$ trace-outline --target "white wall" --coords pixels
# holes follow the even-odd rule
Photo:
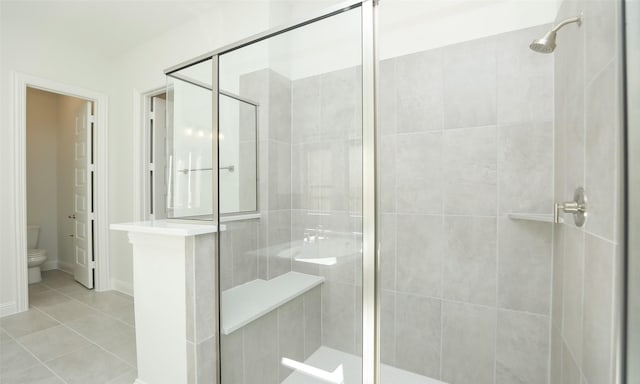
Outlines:
[[[47,250],[47,262],[41,267],[45,270],[55,268],[58,260],[58,214],[57,205],[58,201],[57,186],[58,167],[57,162],[58,149],[57,149],[59,125],[59,97],[54,94],[30,88],[27,93],[27,130],[26,134],[27,146],[27,179],[27,224],[40,226],[38,248]]]
[[[78,87],[105,92],[111,76],[108,64],[100,57],[84,54],[83,50],[60,41],[51,40],[47,35],[34,34],[22,25],[22,20],[14,17],[11,6],[3,2],[0,6],[0,135],[0,172],[5,180],[13,180],[16,166],[13,162],[14,150],[13,146],[14,140],[12,113],[16,100],[13,99],[13,73],[17,72],[27,74]],[[0,307],[3,311],[9,311],[16,301],[15,282],[16,261],[15,252],[17,235],[13,223],[15,200],[13,185],[4,181],[0,194],[0,263]]]
[[[268,3],[235,2],[223,3],[214,11],[196,15],[192,21],[169,31],[115,58],[85,53],[82,47],[49,38],[46,34],[33,33],[25,24],[14,7],[19,3],[4,3],[0,5],[0,126],[0,172],[6,180],[12,180],[15,172],[13,143],[14,137],[11,113],[16,102],[13,98],[13,73],[18,72],[109,95],[109,165],[109,222],[124,222],[134,220],[133,146],[134,130],[141,129],[139,111],[134,109],[134,103],[139,101],[139,93],[165,85],[164,69],[175,64],[268,28]],[[0,255],[0,307],[3,313],[10,312],[15,303],[15,246],[16,232],[13,225],[15,195],[11,184],[0,189]],[[110,233],[111,274],[115,287],[125,291],[131,289],[132,274],[131,251],[125,233]],[[117,2],[113,7],[121,7]]]
[[[111,94],[109,119],[110,131],[110,189],[110,222],[125,222],[137,219],[134,215],[134,206],[133,153],[134,132],[140,129],[140,111],[133,108],[135,103],[139,103],[139,94],[164,86],[165,82],[164,69],[266,29],[270,26],[268,3],[234,2],[232,3],[221,3],[215,12],[207,12],[197,16],[189,23],[171,30],[115,59],[112,63],[111,71],[118,74]],[[131,288],[132,274],[131,247],[124,232],[112,232],[110,245],[112,258],[111,270],[113,286],[126,291]]]

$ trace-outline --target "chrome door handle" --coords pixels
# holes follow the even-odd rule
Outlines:
[[[575,226],[581,227],[585,224],[587,217],[587,198],[583,187],[578,187],[574,193],[574,200],[572,201],[561,203],[555,203],[554,212],[554,223],[561,223],[560,214],[561,212],[573,214]]]

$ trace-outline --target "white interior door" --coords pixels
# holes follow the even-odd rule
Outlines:
[[[153,219],[164,219],[167,217],[166,206],[166,159],[166,100],[159,97],[152,97],[152,104],[153,105],[152,122],[150,132],[150,194],[151,214]]]
[[[74,185],[74,213],[75,217],[74,230],[74,250],[75,254],[74,271],[74,279],[88,288],[94,288],[94,272],[95,264],[93,260],[93,216],[92,181],[93,170],[92,157],[92,129],[93,119],[91,102],[87,102],[76,111],[75,122]]]

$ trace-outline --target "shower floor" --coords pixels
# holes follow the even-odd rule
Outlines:
[[[327,371],[333,371],[341,364],[343,364],[344,378],[344,384],[356,384],[362,382],[361,366],[362,362],[361,357],[345,353],[325,346],[322,346],[305,361],[305,364]],[[384,384],[446,384],[446,383],[387,365],[382,364],[381,369],[381,382]],[[327,381],[311,377],[309,375],[299,372],[294,372],[281,383],[284,384],[327,384]]]

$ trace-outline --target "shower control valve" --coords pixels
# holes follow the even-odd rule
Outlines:
[[[561,203],[555,203],[554,212],[554,223],[560,223],[560,212],[569,213],[573,214],[575,223],[577,227],[581,227],[585,224],[587,216],[587,200],[584,188],[580,187],[574,191],[574,200],[572,201]]]

